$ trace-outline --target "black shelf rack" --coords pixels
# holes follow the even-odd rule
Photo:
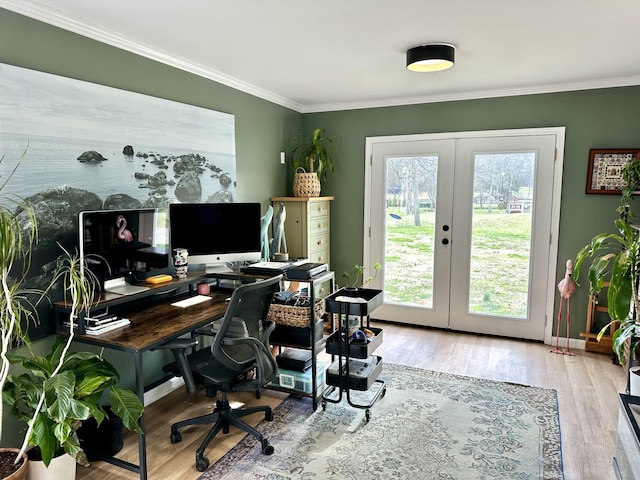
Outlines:
[[[366,422],[370,421],[371,415],[370,408],[386,394],[386,386],[384,381],[377,378],[382,369],[382,357],[372,354],[383,341],[382,329],[370,327],[370,313],[383,303],[383,292],[379,290],[360,288],[342,288],[326,298],[326,312],[339,314],[338,328],[326,340],[326,352],[337,358],[327,372],[326,377],[328,386],[322,396],[322,409],[326,410],[327,403],[340,403],[345,393],[349,405],[355,408],[364,409]],[[351,390],[367,391],[376,383],[380,385],[367,403],[359,403],[351,398]],[[349,316],[359,318],[359,325],[355,333],[350,332]]]

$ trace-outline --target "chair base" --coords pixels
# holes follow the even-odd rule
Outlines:
[[[209,465],[209,460],[203,455],[209,444],[221,429],[224,434],[228,434],[231,425],[246,432],[258,439],[261,443],[262,452],[267,455],[271,455],[275,451],[269,443],[267,439],[257,430],[241,420],[242,417],[259,412],[265,412],[265,420],[269,421],[273,421],[273,413],[271,407],[267,406],[260,406],[245,408],[231,409],[226,392],[222,392],[222,398],[216,402],[216,406],[212,413],[189,419],[175,423],[171,426],[171,443],[174,444],[181,441],[181,436],[179,429],[186,426],[193,425],[214,424],[197,450],[195,455],[196,463],[196,467],[198,471],[205,471]]]

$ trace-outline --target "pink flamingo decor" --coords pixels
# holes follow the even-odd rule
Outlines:
[[[116,226],[119,228],[118,233],[118,237],[126,242],[133,242],[133,237],[131,231],[127,230],[126,227],[127,223],[125,217],[120,214],[116,219]]]
[[[557,321],[556,342],[556,347],[550,352],[567,355],[575,355],[570,350],[569,343],[570,321],[570,298],[576,290],[576,286],[572,278],[573,263],[572,260],[567,260],[565,274],[564,278],[558,283],[557,287],[560,293],[560,302]],[[560,325],[562,318],[562,313],[563,303],[566,298],[567,306],[567,321],[566,334],[567,338],[566,345],[566,350],[559,349],[558,343],[559,341]]]

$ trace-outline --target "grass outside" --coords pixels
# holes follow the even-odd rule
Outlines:
[[[474,313],[521,318],[526,318],[529,275],[529,263],[531,220],[531,213],[508,214],[503,210],[493,209],[491,213],[486,210],[476,209],[473,216],[470,274],[470,294],[469,311]],[[433,261],[435,222],[435,212],[426,211],[421,214],[421,226],[413,226],[411,218],[387,221],[384,292],[386,302],[432,307],[434,282]]]

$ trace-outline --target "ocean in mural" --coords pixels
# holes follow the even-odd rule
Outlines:
[[[203,202],[217,198],[222,201],[235,199],[236,183],[232,176],[235,169],[235,157],[231,155],[176,147],[161,147],[139,144],[135,138],[126,138],[127,142],[118,143],[105,141],[4,133],[0,132],[0,143],[4,157],[0,165],[0,185],[9,180],[2,188],[2,194],[16,195],[25,198],[52,187],[66,185],[94,193],[103,200],[114,194],[125,194],[139,201],[142,206],[165,206],[171,201],[177,201],[175,190],[185,175],[196,177],[201,188],[187,194],[183,201]],[[83,158],[85,152],[97,152],[103,159]],[[131,155],[123,153],[125,146],[131,146]]]

